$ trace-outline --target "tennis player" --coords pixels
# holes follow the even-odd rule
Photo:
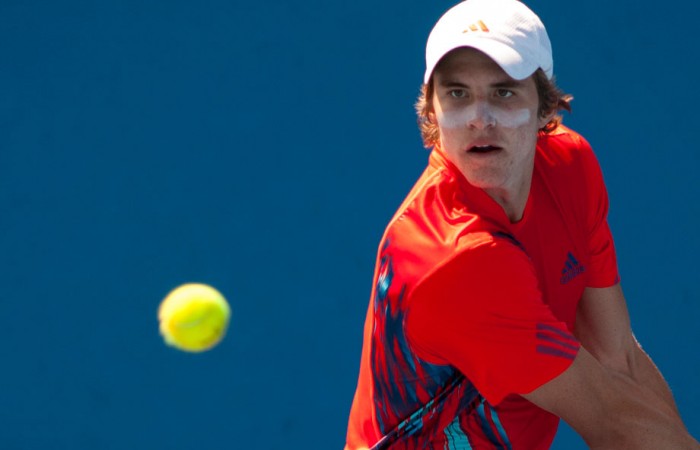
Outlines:
[[[427,41],[425,81],[417,105],[420,127],[426,146],[432,149],[425,171],[391,220],[380,243],[365,330],[358,385],[349,417],[346,449],[503,449],[542,450],[550,448],[560,417],[574,428],[592,449],[700,450],[682,422],[667,383],[633,335],[618,272],[613,239],[607,222],[608,198],[597,158],[584,138],[561,124],[560,111],[569,109],[569,98],[554,83],[551,44],[541,20],[518,0],[466,0],[446,12],[435,25]]]

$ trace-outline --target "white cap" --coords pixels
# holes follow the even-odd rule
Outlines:
[[[438,21],[429,35],[426,47],[426,70],[423,82],[428,83],[435,67],[443,56],[452,50],[461,47],[471,47],[481,51],[490,57],[511,77],[518,80],[524,79],[531,75],[540,67],[551,80],[553,73],[553,64],[551,44],[543,23],[535,13],[518,0],[466,0],[449,9]]]

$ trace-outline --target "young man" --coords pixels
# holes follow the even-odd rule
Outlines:
[[[552,81],[553,66],[550,42],[539,17],[517,0],[467,0],[448,11],[436,24],[427,42],[425,83],[418,107],[424,141],[432,148],[428,166],[388,226],[380,246],[365,330],[359,380],[350,415],[346,449],[549,449],[560,417],[569,423],[593,449],[700,449],[683,425],[668,386],[633,336],[619,279],[612,237],[607,222],[607,195],[599,166],[586,140],[560,124],[555,114],[569,103]]]

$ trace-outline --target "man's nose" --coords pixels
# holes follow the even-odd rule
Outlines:
[[[496,125],[496,121],[492,110],[489,104],[485,101],[477,101],[471,106],[473,109],[472,119],[468,121],[468,127],[476,129],[485,129]]]

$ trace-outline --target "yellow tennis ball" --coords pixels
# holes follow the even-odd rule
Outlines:
[[[227,330],[231,313],[229,305],[221,293],[212,287],[204,284],[193,283],[182,285],[173,290],[164,298],[159,307],[158,314],[160,333],[167,344],[181,350],[189,352],[201,352],[211,349],[221,341]]]

